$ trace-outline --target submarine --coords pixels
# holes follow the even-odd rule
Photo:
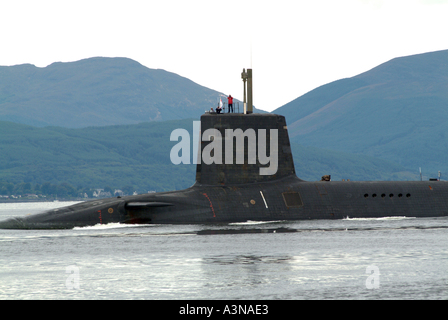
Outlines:
[[[134,224],[210,224],[253,221],[301,220],[310,219],[374,218],[400,216],[413,217],[448,217],[448,183],[440,181],[332,181],[328,176],[319,181],[305,181],[296,176],[285,117],[281,115],[252,113],[252,69],[243,70],[244,92],[244,113],[230,113],[220,114],[209,112],[201,115],[196,180],[191,187],[184,190],[93,200],[24,217],[11,218],[0,222],[0,229],[66,229],[111,223]],[[246,108],[246,80],[248,93],[248,100]]]

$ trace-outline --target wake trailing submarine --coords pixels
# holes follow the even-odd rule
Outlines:
[[[257,221],[320,219],[364,218],[397,216],[418,217],[448,217],[448,183],[440,181],[407,181],[397,182],[373,181],[367,182],[345,181],[303,181],[296,176],[285,117],[273,114],[253,114],[252,109],[252,92],[248,90],[249,102],[243,113],[228,113],[224,114],[206,113],[201,116],[201,134],[196,173],[196,183],[186,190],[129,196],[89,201],[24,217],[13,218],[0,222],[0,229],[64,229],[110,223],[137,224],[200,224]],[[251,69],[248,77],[243,78],[246,92],[246,79],[251,90]]]

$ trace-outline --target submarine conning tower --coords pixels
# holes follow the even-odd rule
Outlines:
[[[285,117],[280,115],[255,113],[246,114],[232,113],[221,114],[207,113],[201,116],[200,153],[201,157],[197,164],[196,183],[204,185],[229,185],[266,182],[272,181],[293,175],[295,176],[295,172]]]

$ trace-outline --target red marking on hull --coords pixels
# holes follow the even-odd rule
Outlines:
[[[216,217],[215,212],[211,201],[207,194],[205,193],[202,194],[209,200],[211,209],[213,213],[213,217],[217,218]]]

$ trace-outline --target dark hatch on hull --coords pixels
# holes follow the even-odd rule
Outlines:
[[[287,207],[299,207],[303,206],[303,203],[300,194],[297,192],[284,192],[286,193],[282,193],[285,203]]]

